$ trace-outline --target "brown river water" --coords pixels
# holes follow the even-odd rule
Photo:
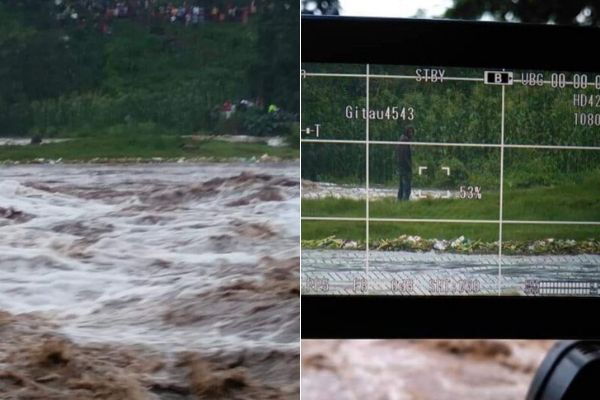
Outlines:
[[[299,395],[299,182],[297,162],[260,164],[34,165],[0,166],[0,399],[134,399],[297,399]]]
[[[364,399],[383,400],[507,400],[524,399],[536,369],[551,346],[552,341],[500,340],[372,340],[334,341],[302,340],[302,400],[325,400],[329,399],[346,400]]]

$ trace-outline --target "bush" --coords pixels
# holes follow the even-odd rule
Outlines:
[[[450,175],[448,175],[446,171],[440,168],[435,170],[435,180],[441,188],[445,188],[452,189],[457,187],[460,185],[465,185],[469,183],[470,173],[469,169],[465,166],[463,162],[456,158],[449,158],[439,162],[443,166],[450,168]]]
[[[254,136],[287,136],[289,133],[293,123],[296,120],[294,115],[283,111],[272,113],[266,113],[258,109],[250,109],[246,111],[238,113],[240,120],[243,133]]]
[[[241,128],[243,123],[240,117],[239,113],[234,113],[227,119],[222,115],[219,116],[215,125],[213,129],[215,134],[234,135],[242,134],[244,132]]]
[[[289,131],[286,137],[287,144],[293,148],[299,149],[300,147],[300,124],[297,122],[292,122],[289,127]]]
[[[553,164],[551,158],[547,159],[535,152],[529,151],[524,154],[520,154],[521,156],[525,155],[526,157],[512,159],[512,157],[508,157],[505,161],[506,181],[507,188],[528,188],[538,186],[544,186],[551,185],[561,174],[557,165]]]

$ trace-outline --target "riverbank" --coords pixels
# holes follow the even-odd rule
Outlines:
[[[293,160],[299,157],[298,150],[287,146],[271,146],[265,142],[229,141],[211,138],[205,138],[170,136],[106,136],[102,137],[79,138],[70,140],[39,145],[10,145],[0,146],[0,163],[9,164],[38,163],[80,163],[84,162],[103,163],[148,162],[175,162],[179,161],[202,162],[252,161],[261,160]]]

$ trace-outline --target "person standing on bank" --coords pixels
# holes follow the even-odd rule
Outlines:
[[[412,171],[412,161],[411,146],[407,144],[397,144],[396,154],[399,177],[399,188],[397,196],[397,201],[409,200],[411,193]],[[410,126],[405,129],[404,133],[399,140],[401,142],[411,142],[414,134],[414,128]]]

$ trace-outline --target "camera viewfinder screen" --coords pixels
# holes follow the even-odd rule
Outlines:
[[[302,288],[303,295],[485,296],[600,296],[600,74],[499,68],[304,63],[301,68]]]

